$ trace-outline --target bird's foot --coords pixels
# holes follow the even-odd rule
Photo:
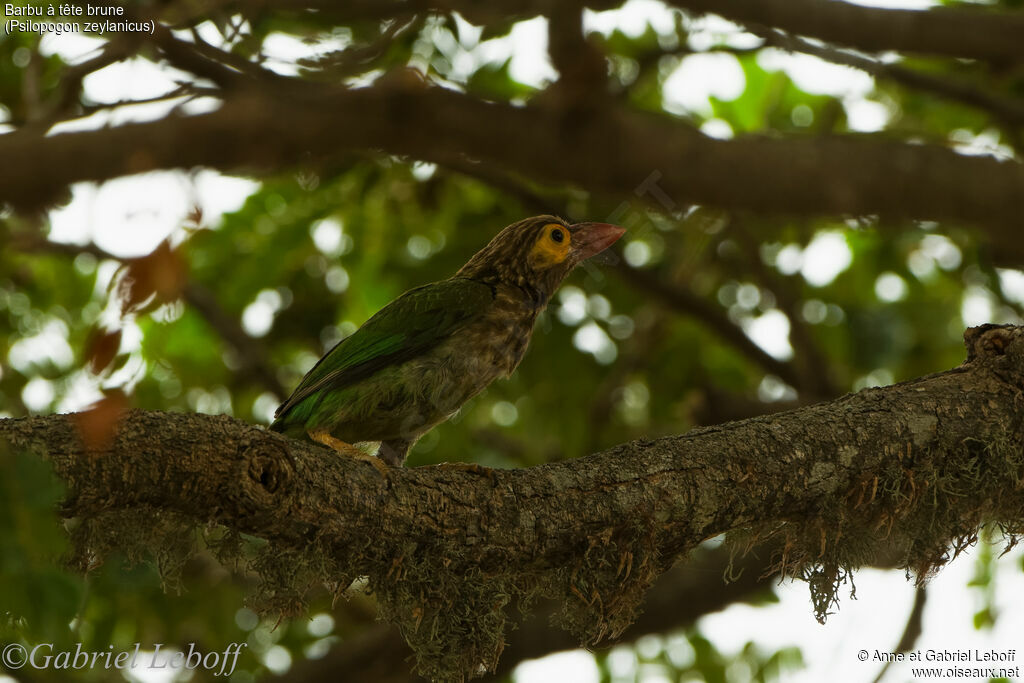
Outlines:
[[[445,462],[435,466],[442,469],[469,471],[479,475],[484,476],[493,481],[495,477],[495,469],[483,466],[476,463],[458,462]]]
[[[383,476],[387,477],[390,469],[389,465],[377,457],[368,454],[353,445],[334,437],[325,430],[310,430],[306,432],[312,440],[326,446],[334,451],[356,459],[362,460],[367,462],[374,466]]]

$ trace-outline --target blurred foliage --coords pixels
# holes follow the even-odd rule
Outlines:
[[[964,225],[890,224],[884,218],[792,220],[652,206],[641,199],[626,205],[573,188],[546,187],[471,167],[455,170],[379,155],[354,155],[341,163],[267,177],[238,210],[206,220],[197,212],[148,257],[125,264],[88,245],[55,249],[46,242],[46,220],[0,212],[0,416],[75,410],[120,390],[140,408],[225,413],[265,424],[281,398],[259,368],[289,390],[320,355],[405,289],[449,276],[505,225],[546,208],[574,219],[614,219],[631,229],[616,255],[578,270],[540,319],[526,359],[511,380],[496,383],[417,444],[408,466],[463,458],[496,467],[518,467],[582,455],[631,439],[679,432],[714,418],[714,395],[767,412],[776,401],[828,399],[766,375],[756,360],[716,333],[707,316],[679,310],[612,264],[621,259],[670,288],[696,295],[718,316],[754,334],[770,320],[786,320],[773,336],[794,342],[777,352],[785,359],[819,353],[836,394],[951,368],[964,358],[961,336],[966,323],[1021,321],[1024,273],[997,269],[982,240]],[[152,564],[110,560],[83,579],[60,569],[67,536],[52,514],[61,496],[44,464],[18,454],[0,453],[0,625],[4,641],[82,643],[87,649],[128,648],[133,642],[204,643],[213,651],[230,642],[248,642],[238,680],[251,680],[300,658],[316,656],[373,622],[368,597],[333,607],[323,595],[307,622],[265,623],[243,606],[248,585],[202,551],[186,568],[178,585],[166,586]],[[507,42],[513,23],[476,28],[448,14],[398,26],[366,20],[337,28],[314,16],[260,11],[243,21],[219,13],[211,18],[234,55],[257,58],[271,35],[345,46],[301,65],[304,78],[368,80],[407,64],[431,78],[488,99],[523,101],[543,94],[543,84],[517,81]],[[734,100],[711,97],[705,109],[667,114],[664,83],[691,54],[699,23],[673,11],[670,31],[647,22],[639,32],[617,29],[590,38],[608,57],[613,90],[632,106],[740,135],[807,136],[851,133],[848,100],[805,91],[785,72],[766,68],[756,52],[713,34],[709,48],[736,61],[746,85]],[[695,629],[596,655],[602,680],[779,680],[802,661],[798,650],[761,653],[752,645],[727,658]],[[885,124],[872,134],[958,145],[1012,145],[988,113],[881,80],[867,98],[885,111]],[[32,96],[44,103],[56,95],[64,65],[59,56],[40,54],[37,36],[0,35],[0,123],[18,127],[32,117]],[[1020,95],[1022,79],[961,62],[913,58],[903,66]],[[975,582],[985,600],[975,622],[987,628],[995,618],[991,551],[984,549]],[[848,257],[849,265],[826,276],[815,275]],[[231,340],[230,330],[248,340],[243,349]],[[196,305],[205,293],[215,308]]]
[[[596,657],[601,679],[610,683],[624,683],[628,681],[661,680],[701,680],[710,683],[725,683],[729,681],[746,681],[764,683],[786,679],[786,674],[796,670],[802,665],[802,656],[797,648],[786,648],[770,654],[760,652],[753,643],[747,643],[731,658],[720,653],[713,643],[695,631],[670,635],[667,639],[659,636],[644,636],[631,648],[620,647],[600,653]]]

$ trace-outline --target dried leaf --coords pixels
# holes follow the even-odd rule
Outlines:
[[[131,405],[128,398],[119,388],[110,391],[101,399],[83,411],[72,416],[84,445],[87,451],[102,451],[109,447],[117,433],[117,428],[121,418]]]
[[[186,283],[186,271],[185,262],[178,250],[173,249],[168,240],[164,240],[148,255],[128,261],[118,286],[118,294],[122,301],[122,313],[140,312],[180,298]]]
[[[185,217],[185,224],[194,228],[198,228],[202,225],[203,213],[203,209],[197,204],[195,204]]]
[[[94,374],[99,374],[111,364],[115,357],[120,346],[122,335],[122,330],[107,331],[100,328],[95,328],[90,332],[85,345],[85,356],[91,370]]]

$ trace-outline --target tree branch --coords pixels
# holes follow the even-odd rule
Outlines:
[[[355,150],[376,149],[442,163],[459,153],[546,181],[577,184],[590,190],[626,197],[658,171],[660,189],[680,204],[698,203],[780,213],[815,214],[880,214],[886,217],[968,221],[986,226],[989,239],[1003,252],[1024,260],[1018,217],[1024,213],[1024,166],[1018,163],[958,154],[942,147],[836,136],[782,141],[753,136],[725,141],[708,138],[687,125],[661,117],[608,106],[570,112],[538,106],[521,107],[480,101],[470,96],[432,87],[375,87],[346,91],[311,86],[279,98],[271,87],[238,94],[213,113],[46,137],[20,131],[0,136],[0,156],[9,162],[0,167],[0,200],[21,204],[44,201],[68,182],[103,179],[160,168],[204,166],[235,172],[328,158]]]
[[[1008,127],[1017,127],[1024,124],[1024,102],[1018,99],[1001,96],[954,77],[942,77],[908,68],[899,64],[890,64],[828,46],[817,45],[806,40],[774,30],[760,30],[755,28],[751,30],[765,39],[765,44],[789,51],[812,55],[826,61],[858,69],[877,78],[887,79],[907,87],[930,93],[942,98],[987,111]]]
[[[789,340],[795,351],[794,356],[790,363],[794,368],[794,373],[799,379],[799,383],[791,385],[810,400],[821,400],[835,397],[841,393],[839,385],[831,376],[832,369],[826,355],[813,336],[809,327],[800,314],[802,300],[796,287],[779,273],[767,267],[757,250],[758,240],[751,225],[743,217],[731,216],[730,225],[736,231],[744,260],[742,269],[750,273],[755,281],[774,295],[780,310],[784,312],[790,323]]]
[[[340,588],[357,576],[367,576],[385,618],[399,623],[426,676],[447,677],[495,667],[504,639],[505,605],[541,594],[562,599],[560,622],[590,644],[618,634],[632,622],[635,608],[654,579],[704,539],[741,528],[759,539],[783,536],[786,549],[778,568],[808,578],[819,618],[825,618],[848,571],[895,547],[899,563],[925,577],[977,538],[979,524],[994,520],[1012,535],[1024,528],[1024,493],[1021,454],[1024,443],[1024,327],[985,326],[967,331],[968,361],[950,371],[800,409],[664,438],[631,442],[585,458],[518,470],[470,470],[447,466],[386,470],[222,416],[130,411],[107,444],[85,448],[76,427],[86,416],[64,415],[0,420],[0,438],[17,450],[43,454],[70,490],[63,514],[83,518],[75,545],[90,558],[116,538],[112,525],[214,523],[268,540],[273,556],[257,564],[266,581],[284,582],[305,570]]]
[[[938,7],[925,10],[908,10],[867,7],[836,0],[670,0],[670,4],[686,9],[717,14],[740,23],[754,23],[869,51],[896,51],[959,58],[977,59],[997,63],[1013,63],[1024,61],[1024,14],[1018,11],[989,11],[985,8],[954,8]]]
[[[759,346],[737,324],[733,323],[719,306],[700,297],[683,287],[675,287],[659,278],[648,270],[632,267],[622,260],[612,266],[626,283],[676,312],[697,319],[739,352],[766,372],[774,374],[788,384],[799,390],[815,393],[810,385],[804,382],[798,369],[794,363],[775,358]]]
[[[869,7],[833,0],[670,0],[668,4],[684,9],[717,14],[740,23],[756,23],[869,51],[901,51],[958,58],[978,59],[998,63],[1024,61],[1024,14],[1017,11],[1001,11],[988,8],[938,7],[925,10],[902,10]],[[469,0],[399,0],[388,2],[361,0],[340,4],[334,0],[246,0],[239,8],[260,8],[300,12],[312,10],[341,22],[378,19],[428,12],[458,12],[470,22],[480,26],[518,18],[524,19],[540,15],[550,16],[560,4],[560,0],[495,0],[485,3]],[[578,4],[598,11],[621,6],[621,0],[587,0]]]
[[[916,590],[910,613],[903,632],[893,652],[898,653],[908,652],[913,649],[923,630],[923,615],[927,600],[927,588],[919,586]],[[873,683],[881,683],[891,666],[893,660],[887,659],[877,676],[873,679]]]

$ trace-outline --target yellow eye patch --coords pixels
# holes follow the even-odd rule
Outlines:
[[[556,223],[552,223],[544,226],[538,238],[531,249],[528,257],[530,265],[535,269],[541,270],[563,262],[567,257],[571,248],[571,236],[567,227]]]

